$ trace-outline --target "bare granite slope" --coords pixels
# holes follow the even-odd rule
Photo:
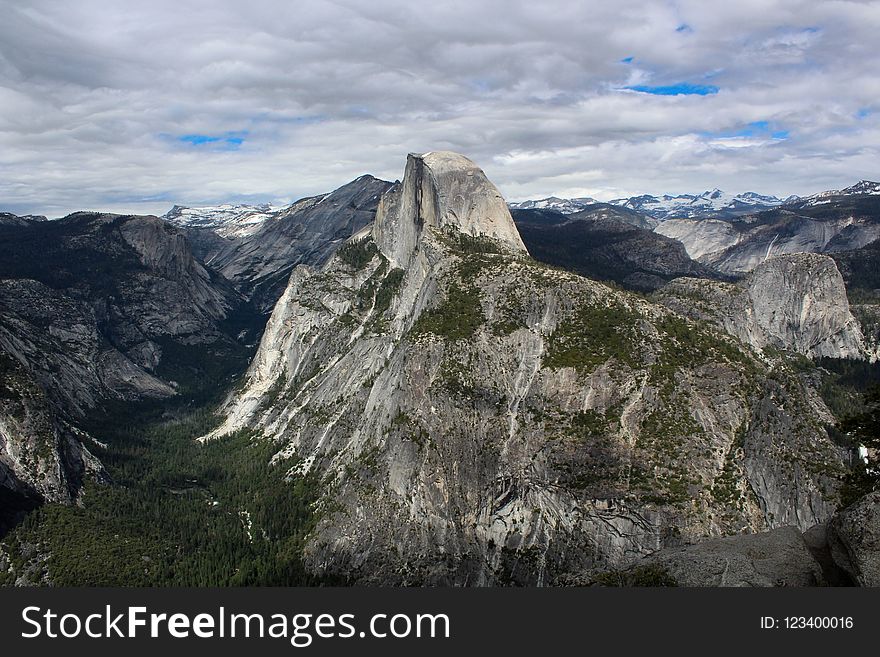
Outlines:
[[[498,191],[468,159],[450,153],[409,156],[403,182],[382,197],[375,223],[354,237],[320,270],[298,267],[273,312],[257,354],[241,386],[222,407],[223,423],[210,437],[243,430],[277,443],[279,452],[301,458],[291,477],[311,469],[324,481],[319,523],[306,549],[310,569],[364,583],[546,584],[572,573],[630,563],[645,554],[697,538],[794,525],[805,529],[828,518],[836,507],[836,489],[848,455],[831,442],[821,424],[828,411],[783,370],[770,370],[734,337],[628,293],[538,263],[528,256]]]

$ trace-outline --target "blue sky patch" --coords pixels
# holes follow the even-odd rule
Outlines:
[[[790,135],[789,130],[784,129],[777,125],[773,125],[770,121],[763,120],[748,123],[739,128],[729,130],[717,131],[706,131],[698,133],[700,136],[711,139],[757,138],[780,140],[787,139]]]
[[[197,133],[183,135],[176,137],[177,141],[195,146],[212,145],[222,150],[237,150],[244,143],[247,133],[245,130],[240,132],[229,132],[218,135],[197,134]]]
[[[699,95],[703,96],[715,94],[719,93],[719,87],[712,85],[703,85],[687,83],[679,83],[675,84],[662,86],[638,85],[624,87],[628,90],[655,95],[675,96],[678,95]]]

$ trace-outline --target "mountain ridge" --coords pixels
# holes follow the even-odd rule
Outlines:
[[[306,548],[306,563],[313,572],[373,584],[552,584],[568,573],[628,563],[663,546],[698,536],[754,531],[793,523],[805,528],[830,516],[835,507],[835,472],[842,471],[844,455],[821,427],[829,412],[790,375],[770,369],[723,332],[690,321],[644,299],[536,262],[506,238],[514,224],[495,190],[465,168],[434,176],[429,157],[409,156],[403,182],[384,195],[373,227],[359,232],[321,268],[297,267],[269,322],[258,352],[241,386],[221,407],[222,424],[204,440],[243,430],[276,443],[279,458],[298,457],[291,478],[316,473],[327,484],[318,505],[322,517]],[[451,214],[446,202],[461,183],[471,185],[471,201]],[[504,208],[487,222],[471,223],[462,208]],[[814,470],[797,461],[805,455],[824,464]]]

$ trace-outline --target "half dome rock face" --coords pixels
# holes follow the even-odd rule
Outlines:
[[[239,390],[222,406],[223,424],[211,437],[241,430],[277,444],[279,454],[300,459],[288,475],[319,474],[324,486],[317,510],[321,519],[306,545],[306,564],[312,571],[362,583],[403,584],[551,584],[573,573],[628,563],[649,552],[695,538],[795,525],[804,529],[829,517],[836,505],[836,490],[846,456],[822,430],[821,413],[796,377],[770,370],[725,332],[690,321],[639,297],[533,261],[525,251],[497,191],[468,159],[449,153],[409,157],[403,183],[384,197],[375,225],[352,239],[319,271],[298,267],[275,308],[257,354]]]
[[[759,350],[769,347],[791,351],[811,357],[865,358],[865,343],[859,323],[851,313],[843,279],[834,261],[828,256],[810,253],[774,256],[757,267],[744,279],[735,285],[699,279],[685,278],[675,280],[658,292],[657,297],[664,304],[695,319],[711,320],[745,343]]]
[[[450,230],[475,237],[491,238],[512,251],[527,251],[515,226],[506,203],[498,190],[472,161],[461,155],[449,152],[431,152],[423,155],[409,154],[403,182],[383,196],[372,231],[373,238],[380,251],[394,264],[401,267],[408,263],[425,226]]]

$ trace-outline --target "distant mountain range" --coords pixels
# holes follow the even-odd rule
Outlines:
[[[603,203],[591,197],[565,198],[554,197],[510,203],[509,208],[516,210],[551,210],[568,215],[588,210],[593,211],[602,206],[616,206],[641,214],[649,220],[660,221],[670,218],[733,218],[801,200],[797,195],[781,199],[750,192],[734,195],[715,189],[698,194],[664,195],[659,197],[647,195],[616,199]],[[236,239],[250,236],[257,232],[264,223],[288,211],[299,203],[274,209],[271,205],[226,204],[194,207],[176,205],[162,218],[185,229],[207,230],[226,239]],[[819,201],[827,195],[841,194],[856,189],[857,185],[842,191],[825,192],[807,198]],[[320,196],[310,200],[317,202],[324,198]]]
[[[781,206],[799,206],[824,204],[832,197],[871,194],[880,194],[880,183],[864,180],[846,189],[825,191],[803,198],[793,195],[783,198],[749,192],[732,195],[717,188],[697,194],[688,194],[653,196],[648,194],[610,200],[608,204],[633,210],[660,221],[672,218],[704,218],[727,219],[746,215]],[[573,215],[601,202],[589,197],[567,199],[554,196],[538,200],[528,200],[509,204],[511,209],[545,209]]]
[[[633,211],[605,204],[595,204],[580,212],[566,215],[554,210],[530,209],[512,209],[512,217],[531,256],[539,261],[574,272],[595,280],[613,282],[625,288],[643,292],[654,291],[673,279],[683,276],[703,278],[722,278],[714,270],[691,259],[682,243],[653,231],[648,219]]]
[[[872,195],[880,195],[880,182],[875,182],[866,180],[862,180],[856,184],[842,190],[830,190],[818,193],[807,197],[803,199],[803,203],[797,205],[819,205],[827,203],[832,199],[836,197],[847,196]]]
[[[330,193],[301,199],[288,206],[274,209],[268,205],[223,205],[193,208],[176,206],[162,218],[183,230],[190,242],[196,257],[234,283],[237,289],[265,313],[269,313],[283,290],[292,269],[298,264],[321,265],[343,241],[372,221],[380,197],[393,184],[368,175],[363,175]]]
[[[802,206],[825,204],[832,197],[868,194],[873,195],[880,194],[880,183],[864,180],[842,190],[828,190],[805,197],[791,195],[783,199],[775,196],[748,192],[733,195],[716,188],[697,194],[687,194],[654,196],[648,194],[616,199],[604,203],[591,197],[562,198],[554,196],[541,199],[508,203],[511,210],[551,210],[568,215],[588,210],[595,211],[602,206],[615,206],[627,209],[651,219],[660,221],[671,218],[730,218],[742,216],[781,206]],[[190,206],[176,205],[163,216],[165,220],[185,229],[205,229],[225,239],[235,239],[247,237],[257,232],[266,221],[288,213],[303,202],[298,201],[288,206],[274,207],[268,204],[224,204],[209,206]],[[326,194],[306,199],[314,203],[322,201]]]
[[[659,220],[671,218],[700,218],[704,217],[731,218],[783,205],[795,201],[799,197],[791,196],[785,199],[748,192],[732,195],[717,188],[697,195],[685,194],[675,196],[665,195],[658,197],[647,195],[613,200],[609,203],[641,212]]]
[[[770,257],[785,254],[809,252],[829,253],[859,249],[880,238],[880,197],[875,194],[847,193],[843,191],[822,197],[817,196],[784,206],[726,220],[713,218],[671,218],[659,224],[654,231],[682,242],[691,258],[729,275],[745,274]]]
[[[799,199],[795,195],[785,199],[748,192],[732,195],[716,188],[699,194],[687,194],[654,196],[649,194],[610,200],[608,204],[625,208],[641,213],[655,220],[664,220],[670,218],[731,218],[786,204]],[[600,201],[590,198],[563,199],[555,197],[550,197],[545,199],[524,201],[510,204],[511,209],[550,209],[566,214],[575,214]]]

